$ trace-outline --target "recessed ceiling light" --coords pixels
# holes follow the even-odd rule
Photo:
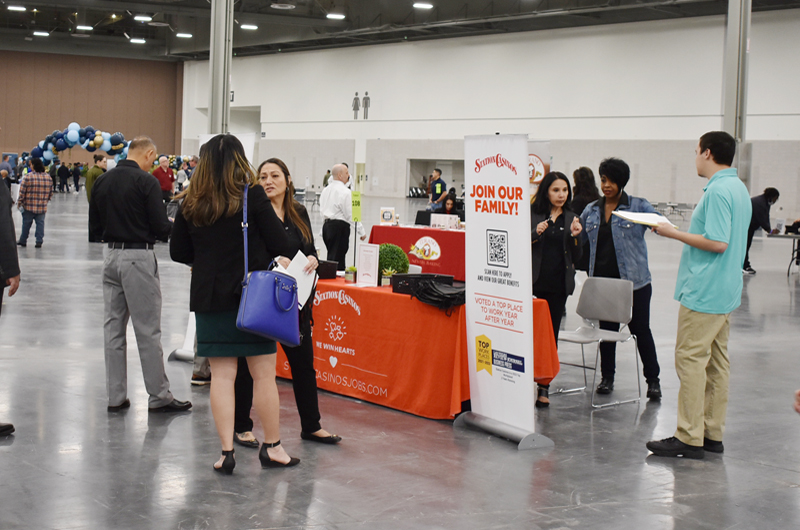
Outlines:
[[[247,24],[241,24],[240,27],[245,30],[257,30],[258,28],[258,26],[257,25]]]
[[[112,14],[111,17],[113,19],[115,19],[117,17],[116,14]]]
[[[22,12],[26,11],[26,8],[23,6],[8,6],[7,10],[8,9],[10,11],[17,11]]]
[[[137,38],[133,38],[128,42],[136,44],[144,44],[146,43],[145,39]]]
[[[148,23],[149,26],[154,27],[169,27],[170,25],[169,23],[156,21],[152,21]]]
[[[49,36],[49,32],[35,31],[33,33],[34,36],[46,37]]]
[[[188,33],[178,33],[177,32],[176,37],[181,38],[192,38],[192,34]]]
[[[34,13],[38,13],[39,11],[35,8],[31,11]]]
[[[433,4],[421,2],[417,2],[413,4],[413,7],[419,9],[431,9],[435,6],[431,5]]]
[[[345,19],[346,18],[344,14],[334,13],[328,13],[327,16],[328,19],[341,20]]]
[[[273,2],[270,6],[271,8],[281,10],[291,10],[296,8],[297,6],[295,4],[286,2]]]
[[[78,30],[87,31],[91,31],[93,30],[93,26],[83,25],[77,25],[76,28]]]
[[[152,19],[152,17],[148,15],[136,15],[135,17],[134,15],[134,20],[141,22],[150,22]]]

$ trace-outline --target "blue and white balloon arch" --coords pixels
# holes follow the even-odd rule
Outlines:
[[[118,161],[127,157],[130,141],[126,141],[123,134],[119,132],[113,133],[104,132],[91,126],[83,128],[77,122],[73,122],[63,131],[55,130],[30,151],[30,157],[41,158],[50,163],[61,152],[79,145],[89,152],[93,152],[97,150],[103,151],[112,156]]]

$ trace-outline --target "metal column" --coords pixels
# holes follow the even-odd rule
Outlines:
[[[209,134],[227,133],[229,128],[230,108],[230,71],[232,55],[233,22],[234,18],[233,14],[234,0],[211,0],[210,55],[210,88],[208,113],[209,121]]]
[[[728,0],[728,9],[724,61],[723,84],[723,118],[722,129],[732,135],[737,140],[737,153],[734,163],[739,169],[739,175],[749,187],[749,145],[745,144],[746,132],[746,113],[749,52],[749,36],[751,20],[752,0]]]

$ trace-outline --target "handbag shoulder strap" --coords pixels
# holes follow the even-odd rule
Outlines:
[[[245,184],[243,195],[243,220],[242,224],[244,241],[244,275],[242,283],[243,287],[247,285],[248,277],[249,255],[248,254],[248,212],[247,208],[248,188],[248,184]]]

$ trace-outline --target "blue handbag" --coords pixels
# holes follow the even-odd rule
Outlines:
[[[244,271],[244,277],[242,283],[242,292],[236,325],[238,329],[270,339],[292,347],[298,346],[301,341],[299,322],[298,295],[296,280],[288,275],[276,271],[262,270],[249,272],[247,205],[248,190],[246,186],[243,197]]]

